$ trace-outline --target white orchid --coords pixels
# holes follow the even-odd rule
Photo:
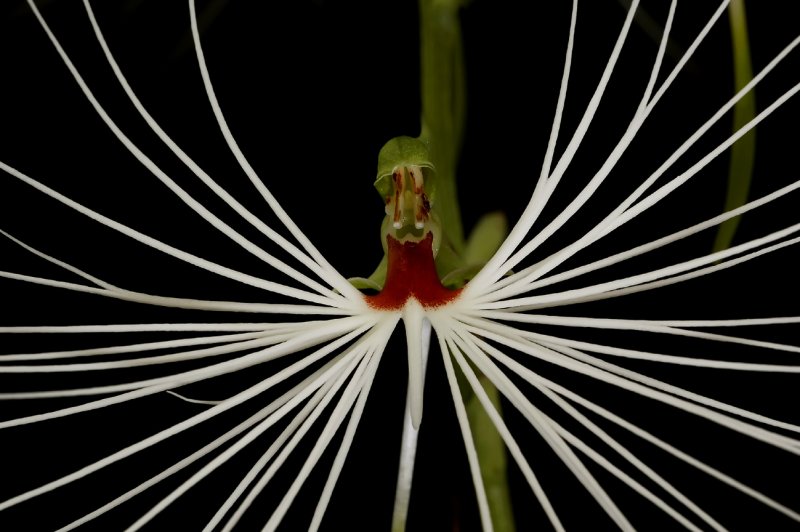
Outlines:
[[[364,296],[309,233],[328,237],[347,254],[369,243],[358,242],[350,225],[363,223],[347,202],[347,190],[340,197],[308,200],[306,213],[285,197],[330,193],[303,174],[303,161],[270,164],[284,155],[293,133],[268,130],[267,156],[251,164],[229,126],[226,100],[215,93],[215,72],[223,67],[221,58],[205,59],[193,0],[189,1],[192,39],[206,98],[223,139],[248,181],[218,176],[196,160],[204,159],[202,148],[190,156],[134,90],[88,0],[83,1],[90,29],[59,27],[56,17],[28,2],[52,47],[89,105],[142,169],[172,193],[168,200],[146,194],[126,202],[143,216],[110,211],[94,201],[95,191],[81,198],[80,184],[55,183],[0,154],[4,202],[29,189],[48,200],[36,213],[78,216],[101,228],[96,245],[118,238],[125,247],[88,254],[103,259],[85,267],[79,250],[68,260],[55,243],[33,243],[7,227],[0,257],[1,288],[18,297],[19,313],[0,326],[6,346],[0,358],[3,405],[24,405],[1,419],[4,470],[16,462],[32,463],[3,474],[0,528],[8,531],[124,522],[132,530],[178,519],[182,529],[316,528],[349,518],[346,529],[380,529],[389,523],[364,521],[392,510],[399,529],[421,494],[437,496],[414,472],[417,440],[426,438],[431,390],[436,421],[453,408],[455,421],[429,432],[458,445],[450,454],[466,458],[476,510],[460,509],[461,529],[497,527],[500,511],[478,441],[495,430],[508,452],[515,514],[525,521],[546,520],[555,530],[598,518],[597,528],[682,527],[690,530],[736,528],[707,490],[717,490],[749,513],[755,507],[786,528],[800,521],[798,493],[771,485],[779,474],[787,482],[800,454],[800,420],[792,408],[780,419],[751,397],[726,398],[726,390],[708,381],[743,382],[743,393],[789,393],[800,367],[792,358],[800,348],[776,336],[800,318],[735,305],[722,320],[697,301],[676,308],[668,296],[741,287],[696,280],[729,274],[725,280],[745,279],[740,272],[754,259],[777,257],[799,241],[800,223],[778,225],[715,253],[671,248],[746,213],[756,219],[766,209],[786,209],[785,197],[800,188],[800,180],[779,186],[730,211],[705,217],[684,211],[675,196],[706,173],[734,143],[777,112],[789,110],[800,81],[781,88],[745,125],[726,135],[729,113],[758,85],[796,56],[800,37],[786,43],[742,89],[699,117],[678,116],[670,99],[696,52],[727,17],[728,1],[703,9],[691,39],[674,59],[666,58],[672,28],[682,16],[675,0],[663,10],[663,32],[656,47],[636,51],[650,58],[637,66],[636,101],[614,111],[626,116],[626,126],[602,134],[610,147],[588,177],[572,177],[591,128],[597,123],[628,47],[639,2],[634,0],[586,99],[572,104],[573,56],[590,43],[580,41],[581,10],[571,2],[571,16],[547,23],[559,27],[558,57],[565,58],[547,147],[525,156],[525,177],[535,163],[539,175],[519,185],[531,195],[508,235],[463,288],[445,287],[433,257],[443,238],[424,192],[430,190],[429,163],[420,152],[393,154],[388,172],[388,270],[377,294]],[[149,137],[108,110],[94,81],[62,40],[73,32],[90,32],[130,106],[147,125]],[[153,206],[174,198],[251,256],[233,268],[226,255],[233,247],[214,248],[215,231],[181,241],[149,231]],[[697,124],[673,138],[634,173],[621,169],[652,121]],[[712,455],[693,431],[742,453],[780,452],[778,470],[755,475],[730,470],[738,460]],[[126,319],[116,306],[74,312],[39,299],[32,311],[44,324],[21,323],[35,298],[58,298],[64,290],[81,294],[65,305],[92,305],[97,298],[142,304]],[[185,284],[177,279],[174,288],[162,264],[207,282],[197,269],[241,285],[218,297],[213,286],[197,286],[197,296],[182,295]],[[394,494],[369,488],[383,472],[363,459],[354,467],[354,446],[396,469],[401,463]],[[404,330],[405,374],[381,380],[396,330]],[[107,280],[98,270],[121,260],[144,273],[133,286]],[[349,161],[328,161],[325,179],[352,188]],[[678,216],[662,227],[652,213],[671,201]],[[41,437],[55,462],[43,460],[31,442]],[[194,231],[194,222],[166,213],[166,221]],[[5,264],[35,256],[28,273]],[[477,426],[469,409],[484,409],[488,426]],[[786,278],[781,299],[793,299],[794,278]],[[374,382],[396,383],[377,400]],[[386,83],[403,82],[402,73],[386,72]],[[618,173],[629,182],[606,193]],[[87,452],[72,449],[76,438],[86,440]],[[69,500],[65,514],[46,509]],[[337,500],[355,499],[332,516]],[[147,249],[165,254],[172,262],[159,262]],[[84,105],[74,94],[54,98]],[[385,509],[369,508],[373,501],[386,501]]]

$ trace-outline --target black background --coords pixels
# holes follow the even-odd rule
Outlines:
[[[371,185],[379,146],[395,135],[419,133],[417,15],[415,2],[320,2],[229,2],[204,30],[203,41],[211,76],[230,127],[252,165],[307,235],[345,276],[368,275],[381,256],[378,231],[383,205]],[[0,160],[123,223],[205,258],[266,278],[285,279],[231,243],[188,210],[124,149],[90,108],[24,4],[8,1],[0,9],[1,100]],[[525,205],[539,172],[557,96],[569,20],[569,2],[476,1],[463,11],[469,97],[467,133],[458,177],[466,228],[485,212],[502,209],[514,221]],[[119,64],[145,106],[182,148],[247,207],[277,226],[228,151],[206,102],[189,39],[186,3],[142,1],[96,3],[97,16]],[[0,227],[44,251],[126,288],[176,296],[270,302],[272,297],[181,264],[87,220],[5,174],[0,177]],[[162,395],[104,411],[5,431],[0,436],[0,497],[13,496],[78,468],[203,409]],[[646,177],[733,93],[728,25],[723,17],[598,193],[582,213],[533,257],[540,259],[581,234]],[[532,366],[793,508],[799,508],[796,457],[647,400],[533,362]],[[797,314],[796,250],[788,249],[720,274],[665,289],[553,313],[634,318],[735,318]],[[322,528],[384,531],[389,523],[406,379],[402,330],[386,352],[361,427]],[[479,527],[466,461],[439,359],[432,355],[409,530],[474,530]],[[178,183],[254,241],[267,245],[182,167],[139,118],[106,65],[79,1],[53,0],[42,11],[87,82],[122,130]],[[234,415],[193,431],[85,480],[0,514],[2,530],[48,530],[66,523],[174,462],[240,419]],[[602,164],[635,110],[657,47],[651,36],[635,25],[596,119],[544,218],[553,218]],[[1,325],[233,320],[245,318],[155,309],[0,280]],[[576,266],[706,219],[722,210],[728,159],[723,155],[665,202],[568,263]],[[627,367],[779,419],[797,423],[797,377],[683,369],[628,362]],[[790,530],[795,523],[606,424],[614,435],[731,529]],[[599,0],[580,5],[574,65],[557,155],[562,152],[592,93],[626,13],[615,0]],[[613,525],[520,416],[510,413],[509,421],[568,529],[605,530]],[[790,102],[759,127],[754,198],[797,179],[797,102]],[[181,499],[149,526],[154,530],[199,530],[265,446],[266,439]],[[792,363],[793,357],[703,343],[636,335],[545,330],[602,343],[707,357]],[[796,23],[782,1],[748,3],[754,67],[759,69],[796,35]],[[703,254],[712,246],[712,231],[572,285],[612,279]],[[669,530],[677,525],[600,468],[590,466],[634,524],[645,530]],[[737,239],[743,241],[796,222],[796,199],[790,197],[744,217]],[[142,372],[41,378],[3,377],[4,390],[62,388],[147,377]],[[85,528],[111,531],[124,527],[177,485],[174,478]],[[4,239],[0,244],[0,269],[77,281]],[[4,353],[136,341],[132,338],[12,338],[1,339]],[[673,45],[685,49],[717,5],[704,1],[678,6]],[[510,475],[519,530],[528,530],[545,519],[517,468]],[[799,80],[797,52],[757,89],[758,108],[763,108]],[[259,529],[302,461],[295,461],[273,481],[273,490],[257,502],[241,529]],[[321,465],[290,511],[285,529],[304,529],[326,476]],[[275,371],[270,367],[186,390],[191,397],[220,398]],[[686,169],[731,132],[728,116],[666,175]],[[3,419],[63,407],[69,400],[0,404]],[[734,332],[774,341],[796,342],[795,325]],[[668,2],[644,2],[648,13],[663,23]],[[530,398],[552,412],[540,395]]]

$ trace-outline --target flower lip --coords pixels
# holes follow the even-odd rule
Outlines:
[[[386,235],[388,250],[388,265],[386,281],[381,292],[375,295],[366,295],[365,299],[369,306],[377,310],[396,311],[402,309],[410,297],[416,299],[424,309],[436,308],[449,303],[456,299],[462,289],[451,290],[442,285],[436,272],[432,248],[433,236],[432,232],[428,232],[419,240],[399,241],[391,235]]]

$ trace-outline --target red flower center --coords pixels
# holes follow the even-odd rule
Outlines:
[[[390,235],[387,235],[388,253],[388,265],[386,281],[380,294],[364,296],[367,302],[372,308],[383,310],[400,310],[408,299],[413,297],[425,308],[435,308],[448,303],[458,296],[461,289],[452,290],[444,287],[441,283],[436,272],[432,248],[433,235],[429,232],[419,241],[400,242]]]

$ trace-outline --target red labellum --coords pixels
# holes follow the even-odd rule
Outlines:
[[[461,289],[453,290],[443,287],[436,272],[432,249],[433,235],[429,232],[420,242],[400,242],[390,235],[387,235],[388,253],[388,265],[386,281],[382,290],[378,294],[365,296],[367,303],[373,308],[380,310],[400,310],[409,298],[414,298],[425,308],[435,308],[448,303],[457,297]]]

